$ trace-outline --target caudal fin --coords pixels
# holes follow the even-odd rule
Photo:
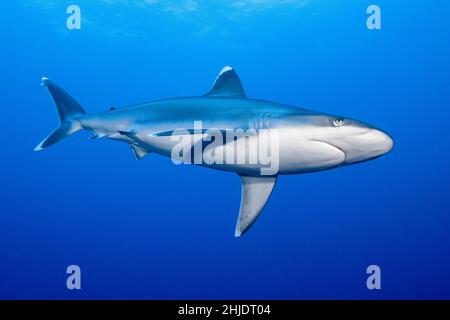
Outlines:
[[[63,89],[52,82],[48,78],[42,77],[42,85],[47,87],[56,105],[56,106],[60,121],[60,126],[39,144],[34,150],[36,151],[40,151],[60,141],[64,138],[80,130],[81,128],[79,121],[80,117],[86,114],[80,104],[65,91]]]

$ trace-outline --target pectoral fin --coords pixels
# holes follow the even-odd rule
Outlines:
[[[118,133],[121,135],[128,137],[132,139],[135,139],[136,135],[137,132],[133,130],[125,131],[120,131],[119,129]]]
[[[275,185],[277,177],[275,176],[263,176],[257,177],[245,176],[241,176],[242,186],[241,205],[236,227],[235,236],[238,237],[244,234],[252,225],[254,223],[264,207]]]

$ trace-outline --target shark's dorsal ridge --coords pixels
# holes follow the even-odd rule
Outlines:
[[[241,176],[242,189],[240,210],[236,226],[235,236],[238,237],[244,234],[252,225],[255,222],[271,194],[276,182],[277,178],[276,176],[260,176],[256,177],[250,176]]]
[[[212,97],[226,97],[247,98],[243,88],[242,84],[235,70],[228,66],[225,66],[221,71],[217,77],[211,89],[205,96]]]

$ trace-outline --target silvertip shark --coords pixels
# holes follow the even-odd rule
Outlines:
[[[287,105],[247,97],[237,73],[230,67],[225,67],[219,74],[209,92],[202,96],[177,98],[154,101],[118,108],[113,108],[99,113],[87,114],[78,102],[65,91],[46,77],[42,78],[42,85],[47,87],[56,105],[61,125],[36,147],[34,151],[40,151],[83,129],[93,133],[92,138],[105,138],[128,143],[137,159],[141,159],[152,151],[171,158],[174,145],[172,134],[179,128],[187,128],[186,134],[197,135],[192,128],[193,123],[200,120],[204,129],[231,130],[247,129],[262,130],[277,130],[278,142],[278,172],[268,175],[263,175],[259,164],[239,163],[226,163],[200,164],[207,167],[234,172],[239,175],[242,183],[241,203],[235,231],[236,238],[243,235],[257,219],[271,194],[279,175],[307,173],[330,169],[374,159],[390,151],[393,146],[393,140],[387,133],[363,122],[341,116],[332,115]],[[257,133],[255,140],[260,139]]]

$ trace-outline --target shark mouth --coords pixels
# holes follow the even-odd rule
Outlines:
[[[312,141],[315,141],[320,142],[325,144],[339,151],[343,155],[343,159],[341,163],[340,163],[336,165],[341,165],[346,163],[347,161],[347,153],[341,148],[337,146],[326,141],[316,139]]]
[[[342,163],[346,163],[347,161],[347,153],[341,148],[337,146],[330,143],[327,143],[331,146],[337,149],[344,155],[344,159]]]

